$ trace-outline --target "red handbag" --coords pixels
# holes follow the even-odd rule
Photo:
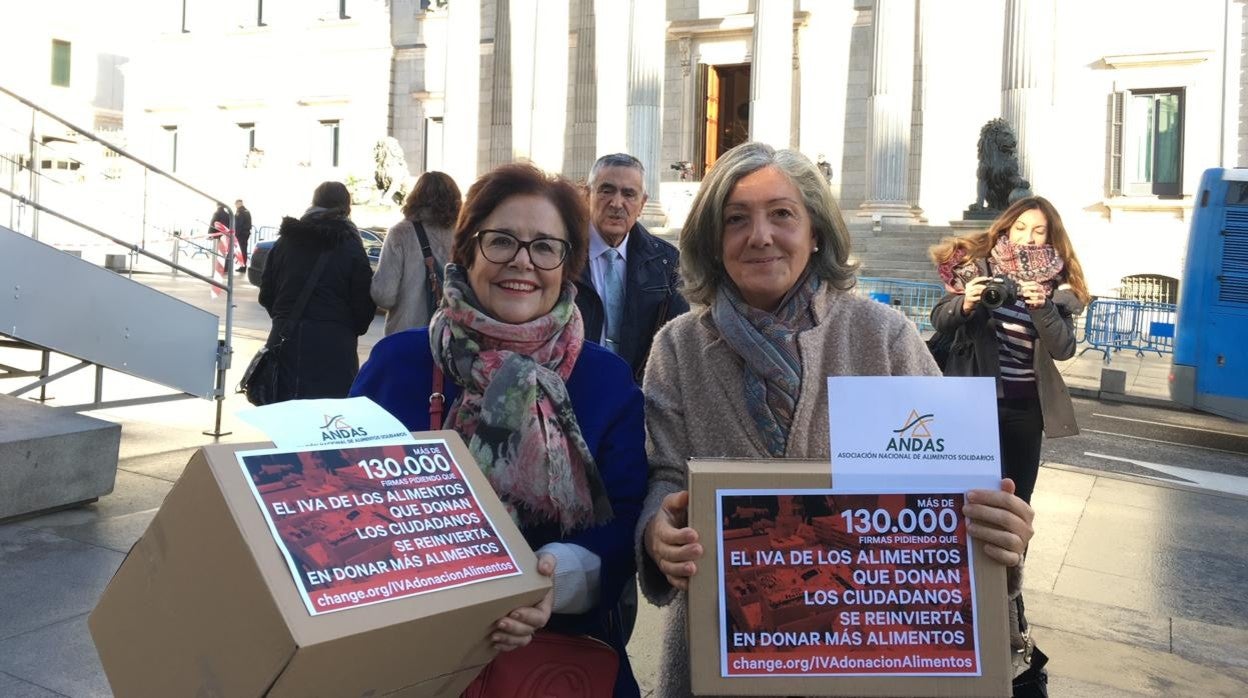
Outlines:
[[[607,643],[588,636],[575,636],[539,630],[525,647],[501,653],[491,661],[464,692],[461,698],[496,698],[503,697],[528,698],[608,698],[613,695],[619,664],[616,651]]]
[[[528,645],[521,648],[501,653],[490,662],[462,694],[461,698],[496,698],[504,696],[518,698],[608,698],[613,695],[619,664],[617,653],[609,644],[588,636],[574,636],[539,629]],[[443,394],[444,376],[435,362],[432,377],[432,393],[430,397],[430,430],[441,429],[445,398]]]

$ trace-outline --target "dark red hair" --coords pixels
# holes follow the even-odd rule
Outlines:
[[[482,176],[469,188],[454,231],[452,261],[466,268],[470,267],[475,259],[475,236],[484,220],[509,197],[530,195],[541,196],[552,203],[562,219],[571,248],[562,267],[564,280],[572,280],[579,276],[588,260],[588,209],[583,194],[569,180],[557,175],[549,175],[529,163],[513,163],[496,168]]]

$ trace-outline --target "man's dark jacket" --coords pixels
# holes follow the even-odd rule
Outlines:
[[[235,231],[237,236],[244,237],[250,235],[252,228],[252,220],[250,212],[247,208],[241,206],[236,210],[235,221]]]
[[[678,251],[673,245],[651,234],[638,222],[630,231],[626,244],[626,258],[624,316],[620,334],[619,355],[630,365],[635,379],[640,383],[654,335],[661,326],[669,320],[689,310],[689,305],[680,292]],[[603,302],[593,286],[591,267],[587,264],[585,270],[576,282],[578,292],[576,301],[584,320],[586,338],[596,342],[601,339],[605,318]]]

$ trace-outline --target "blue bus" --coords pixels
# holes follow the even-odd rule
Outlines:
[[[1170,383],[1171,398],[1177,403],[1237,420],[1248,421],[1248,169],[1213,168],[1203,174],[1193,214],[1177,313],[1177,323]]]

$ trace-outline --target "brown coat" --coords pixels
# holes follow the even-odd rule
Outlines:
[[[744,402],[743,361],[720,337],[708,312],[704,309],[680,316],[666,325],[655,338],[644,382],[647,418],[647,454],[650,464],[650,482],[637,533],[638,569],[642,592],[656,605],[672,604],[665,628],[663,658],[655,696],[691,696],[686,628],[686,598],[671,587],[644,550],[641,537],[646,523],[657,513],[666,494],[686,489],[686,460],[691,457],[769,458]],[[914,326],[899,313],[882,304],[846,292],[827,290],[815,298],[816,326],[798,336],[803,372],[802,386],[785,454],[787,458],[830,458],[826,377],[846,375],[941,375]]]

